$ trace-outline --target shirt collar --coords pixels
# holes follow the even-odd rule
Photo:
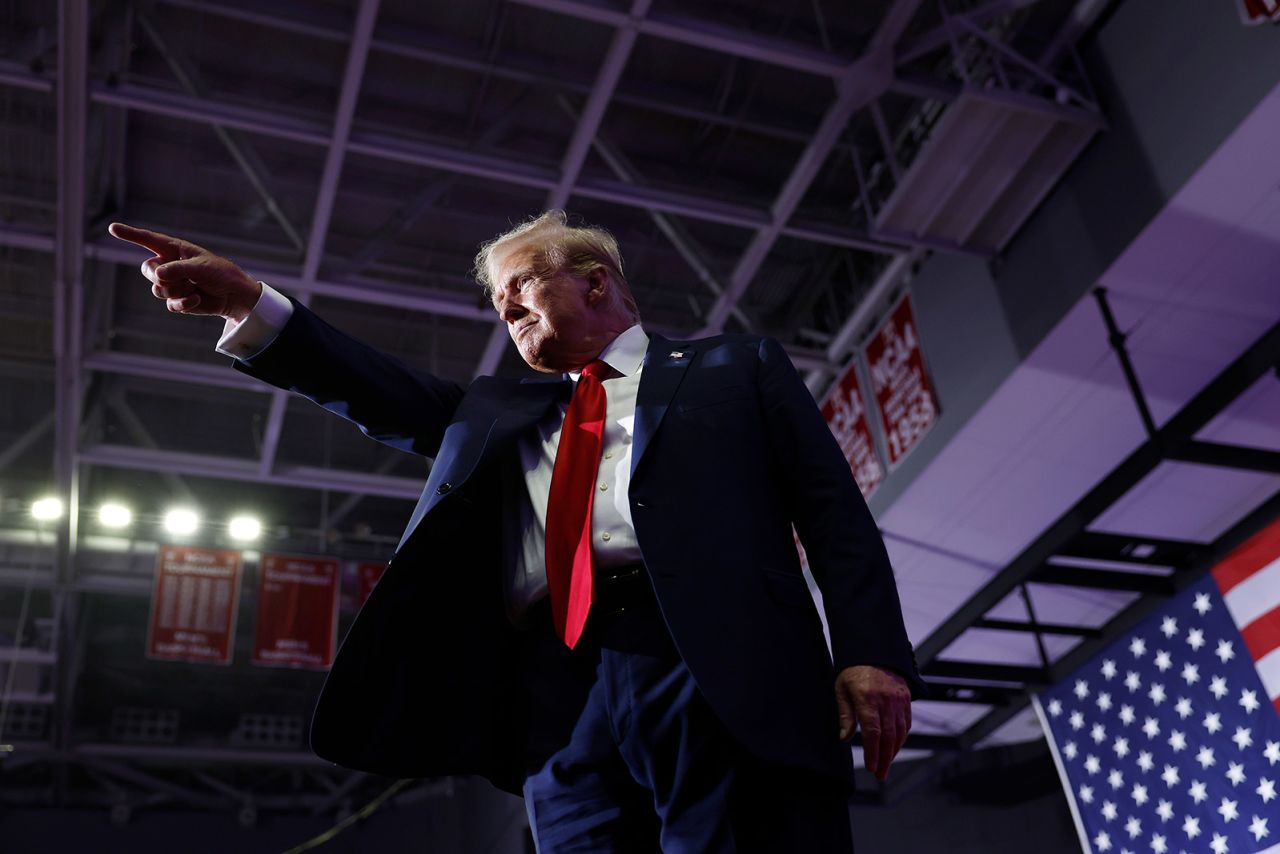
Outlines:
[[[603,349],[597,358],[607,363],[616,371],[624,376],[631,376],[639,372],[649,345],[649,337],[637,323],[621,333]],[[570,371],[570,377],[576,382],[580,375],[581,371]]]

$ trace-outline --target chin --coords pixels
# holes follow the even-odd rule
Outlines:
[[[539,353],[531,352],[523,348],[518,348],[521,356],[528,366],[537,371],[548,373],[559,373],[559,369],[552,367],[546,363]]]

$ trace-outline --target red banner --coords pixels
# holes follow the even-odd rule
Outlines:
[[[364,562],[357,565],[358,597],[357,608],[362,608],[386,568],[386,564],[379,562]]]
[[[264,554],[261,560],[258,583],[256,626],[252,663],[258,665],[302,668],[327,669],[334,659],[340,581],[339,562],[333,559]]]
[[[857,378],[856,363],[851,362],[821,408],[822,413],[846,458],[864,498],[868,498],[884,478],[884,468],[876,452]]]
[[[939,412],[938,403],[926,368],[910,297],[904,296],[885,322],[874,334],[866,346],[865,353],[874,397],[884,430],[890,468],[897,465],[936,422]]]
[[[238,551],[162,545],[158,552],[153,588],[146,655],[152,658],[228,665],[231,661],[241,572],[241,555]]]

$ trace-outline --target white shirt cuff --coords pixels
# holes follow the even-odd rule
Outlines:
[[[274,341],[291,316],[293,309],[292,303],[280,292],[261,282],[262,291],[258,301],[249,315],[241,323],[227,318],[222,336],[216,346],[218,352],[239,360],[246,360],[258,354]]]

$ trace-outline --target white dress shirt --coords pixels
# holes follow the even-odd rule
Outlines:
[[[598,356],[611,367],[611,374],[602,380],[607,400],[602,452],[592,507],[592,534],[597,565],[607,567],[640,562],[641,556],[628,502],[636,396],[644,358],[650,339],[639,325],[634,325],[616,337]],[[546,415],[535,430],[518,439],[518,452],[529,497],[520,510],[522,541],[516,566],[512,567],[505,584],[508,610],[515,617],[546,594],[545,559],[545,526],[550,484],[567,402]],[[245,361],[270,344],[292,315],[293,305],[279,292],[264,283],[262,294],[250,315],[243,322],[227,321],[216,349],[225,355]],[[580,373],[571,371],[570,376],[575,383]]]

